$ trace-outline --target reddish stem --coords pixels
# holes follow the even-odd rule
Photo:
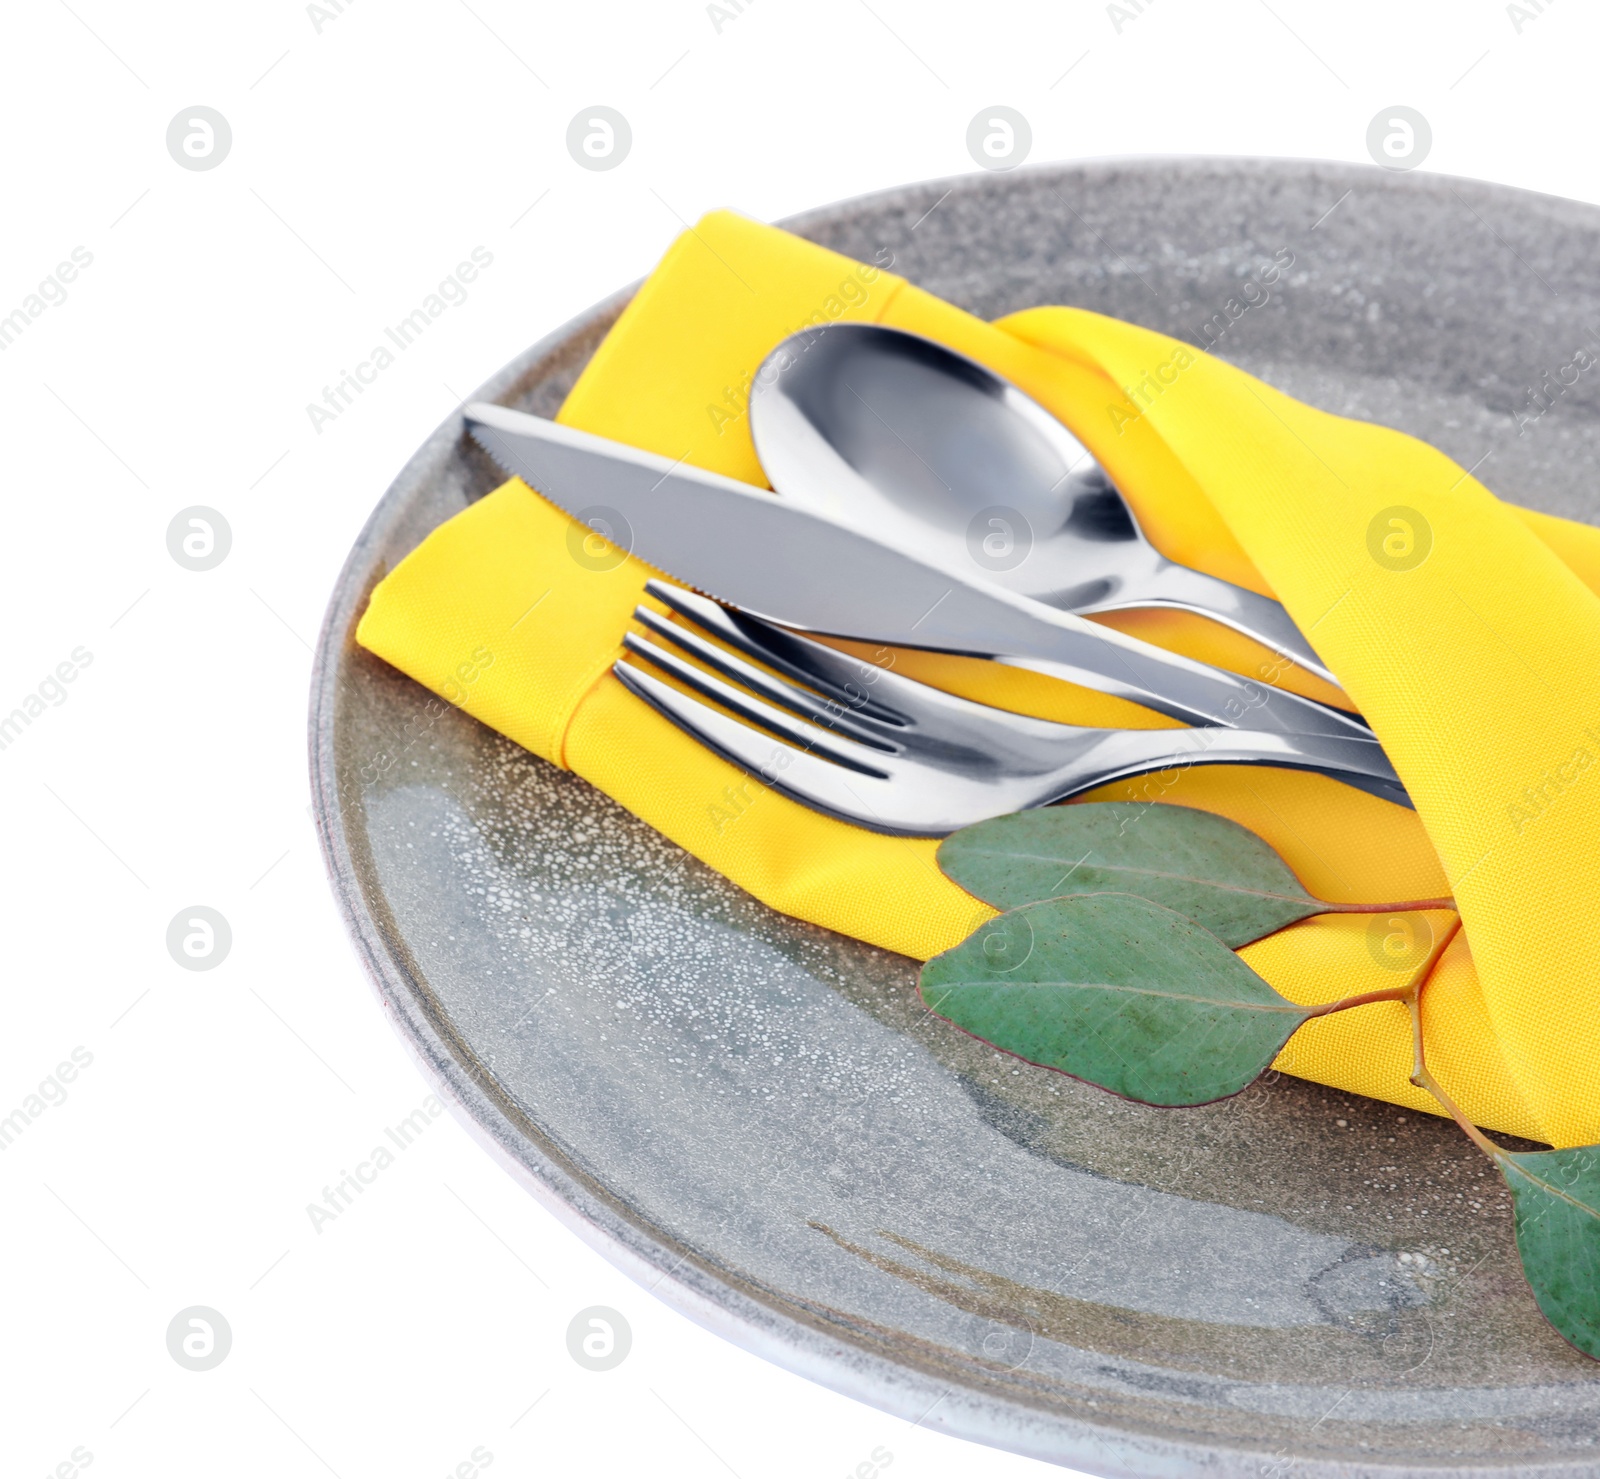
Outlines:
[[[1505,1153],[1468,1119],[1462,1110],[1442,1087],[1427,1068],[1422,1027],[1421,1006],[1422,991],[1434,966],[1461,928],[1459,916],[1450,928],[1445,931],[1412,982],[1408,1004],[1412,1023],[1414,1066],[1409,1081],[1433,1096],[1474,1144],[1492,1160],[1500,1160]]]
[[[1314,1007],[1305,1009],[1307,1020],[1379,1001],[1409,1001],[1413,988],[1409,985],[1376,990],[1344,998]]]

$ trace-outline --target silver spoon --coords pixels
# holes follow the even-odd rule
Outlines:
[[[1065,425],[1016,387],[980,364],[927,338],[883,326],[845,322],[794,334],[769,354],[754,379],[749,409],[755,448],[769,481],[781,496],[890,539],[932,564],[951,564],[1054,607],[1083,615],[1131,608],[1164,607],[1195,612],[1248,635],[1322,679],[1337,683],[1280,603],[1171,561],[1151,546],[1109,476]]]

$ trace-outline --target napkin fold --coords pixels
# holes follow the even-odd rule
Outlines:
[[[1600,950],[1600,530],[1505,505],[1442,453],[1395,430],[1324,414],[1177,340],[1079,309],[1039,308],[986,324],[894,275],[889,252],[863,264],[729,212],[713,212],[675,242],[596,352],[561,410],[559,421],[766,487],[747,427],[749,384],[766,353],[795,329],[849,319],[886,324],[938,339],[1011,379],[1065,422],[1109,470],[1155,545],[1175,560],[1279,598],[1341,678],[1349,698],[1300,672],[1279,673],[1268,650],[1204,619],[1158,611],[1111,614],[1105,624],[1314,697],[1354,704],[1374,726],[1418,806],[1414,813],[1317,775],[1255,767],[1205,766],[1108,786],[1081,799],[1184,804],[1228,816],[1266,838],[1320,897],[1364,903],[1455,894],[1466,927],[1437,967],[1423,1000],[1431,1068],[1477,1123],[1559,1146],[1600,1142],[1600,993],[1593,964]],[[609,671],[651,568],[608,545],[514,478],[434,531],[377,586],[356,633],[360,644],[535,754],[576,772],[771,907],[922,960],[957,943],[993,912],[939,873],[934,841],[885,837],[812,812],[716,757],[626,691]],[[1244,948],[1240,954],[1290,1000],[1309,1003],[1398,984],[1382,934],[1440,928],[1449,916],[1317,916]],[[1297,1033],[1275,1066],[1299,1076],[1429,1113],[1438,1106],[1408,1083],[1411,1053],[1406,1009],[1388,1002],[1312,1021]],[[863,658],[986,702],[1075,724],[1169,727],[1172,721],[1120,699],[1015,669],[959,657],[840,643]]]

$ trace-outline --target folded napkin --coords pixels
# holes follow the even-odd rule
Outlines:
[[[1173,559],[1280,599],[1343,682],[1348,699],[1301,673],[1275,679],[1308,695],[1352,703],[1372,723],[1416,803],[1415,813],[1314,774],[1214,765],[1111,785],[1081,799],[1173,802],[1226,815],[1266,838],[1319,897],[1366,903],[1455,894],[1465,924],[1423,997],[1431,1068],[1477,1123],[1559,1146],[1600,1142],[1600,764],[1600,531],[1505,505],[1442,453],[1394,430],[1324,414],[1177,340],[1079,309],[1042,307],[987,325],[874,264],[856,262],[764,225],[718,211],[676,240],[595,354],[560,412],[560,421],[765,487],[746,419],[749,383],[766,353],[795,329],[849,318],[924,333],[994,368],[1062,418],[1109,471],[1154,543]],[[992,913],[939,872],[934,841],[884,837],[810,811],[714,756],[626,691],[609,671],[651,569],[603,543],[515,478],[436,529],[377,586],[357,631],[361,644],[533,753],[579,774],[771,907],[922,960],[955,944]],[[1292,1074],[1432,1114],[1436,1103],[1408,1083],[1411,1054],[1406,1008],[1387,1002],[1310,1022],[1276,1064]],[[844,644],[862,657],[987,702],[1076,724],[1168,727],[1172,721],[1109,695],[973,659]],[[1307,919],[1239,952],[1289,999],[1306,1004],[1397,984],[1369,943],[1369,916]],[[1183,613],[1133,612],[1103,621],[1256,678],[1275,674],[1271,653],[1247,639]],[[1383,546],[1395,508],[1432,548],[1413,569]]]

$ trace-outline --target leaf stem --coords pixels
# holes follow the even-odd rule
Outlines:
[[[1457,906],[1453,897],[1432,898],[1390,903],[1337,903],[1326,901],[1319,901],[1324,912],[1335,913],[1366,914],[1420,912],[1432,910],[1456,910]]]
[[[1410,1001],[1414,990],[1410,984],[1362,993],[1310,1008],[1305,1008],[1306,1020],[1380,1001]]]
[[[1433,1096],[1474,1144],[1492,1160],[1499,1162],[1506,1153],[1467,1118],[1465,1114],[1438,1082],[1427,1067],[1422,1026],[1421,1003],[1423,989],[1434,967],[1461,928],[1459,915],[1450,927],[1445,930],[1408,987],[1407,1003],[1411,1018],[1414,1056],[1414,1068],[1409,1081]]]
[[[1459,913],[1434,943],[1425,959],[1404,985],[1379,989],[1346,997],[1313,1007],[1303,1008],[1307,1020],[1381,1001],[1398,1001],[1406,1003],[1412,1014],[1415,1072],[1426,1072],[1421,1053],[1419,1002],[1421,986],[1462,926]],[[1372,906],[1352,906],[1351,912],[1371,912]],[[1440,903],[1437,907],[1454,907],[1448,903]],[[1415,906],[1392,906],[1398,910]]]

